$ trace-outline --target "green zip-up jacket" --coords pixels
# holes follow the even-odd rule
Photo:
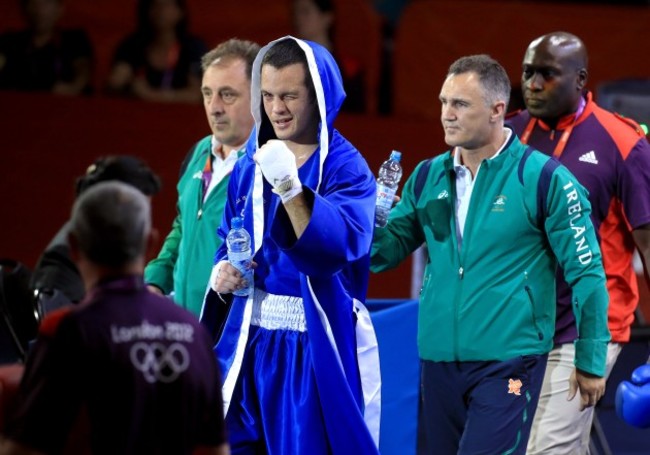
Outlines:
[[[187,161],[177,186],[178,195],[177,212],[170,232],[167,236],[158,257],[150,262],[145,269],[145,281],[158,287],[166,294],[174,293],[173,297],[176,303],[199,316],[200,314],[211,271],[214,264],[214,254],[222,243],[216,232],[221,223],[223,211],[225,205],[229,176],[224,177],[212,190],[205,201],[203,201],[202,174],[207,158],[212,149],[211,134],[196,143]],[[244,151],[238,151],[240,157]]]
[[[604,376],[607,344],[610,338],[607,326],[608,297],[599,247],[590,218],[591,209],[586,192],[571,173],[556,161],[523,145],[513,133],[502,152],[492,159],[483,161],[476,178],[465,224],[462,245],[458,247],[455,210],[456,190],[453,156],[449,151],[433,159],[420,196],[416,198],[416,181],[422,162],[405,184],[401,200],[392,210],[387,227],[375,229],[370,270],[377,272],[394,267],[425,241],[429,255],[420,300],[418,327],[418,347],[421,359],[435,361],[481,361],[504,360],[523,355],[545,354],[552,349],[555,323],[555,269],[560,264],[573,293],[573,304],[579,335],[576,345],[576,366],[583,371],[600,376]]]

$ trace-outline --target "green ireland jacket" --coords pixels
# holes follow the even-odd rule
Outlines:
[[[401,200],[392,210],[386,228],[376,228],[372,249],[371,270],[377,272],[394,267],[425,241],[429,257],[420,298],[418,329],[418,345],[421,358],[433,361],[478,361],[505,360],[516,356],[547,353],[552,349],[555,324],[555,269],[561,265],[573,293],[573,306],[580,336],[576,343],[576,366],[583,371],[603,377],[609,335],[607,324],[608,297],[599,247],[590,217],[591,208],[585,190],[568,170],[557,161],[527,147],[513,134],[499,156],[483,161],[476,178],[464,229],[462,247],[458,248],[455,211],[456,189],[452,153],[448,151],[432,160],[420,197],[415,196],[417,175],[424,163],[420,163],[405,185]]]
[[[216,232],[221,223],[226,198],[229,176],[222,179],[203,202],[202,173],[208,156],[211,152],[211,136],[207,136],[195,144],[188,157],[177,186],[178,195],[177,212],[170,232],[167,236],[158,257],[150,262],[145,269],[145,281],[158,287],[166,294],[174,293],[173,297],[176,303],[199,316],[214,261],[214,254],[222,243]],[[244,153],[240,149],[239,156]]]

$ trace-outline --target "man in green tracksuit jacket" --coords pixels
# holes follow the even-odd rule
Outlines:
[[[213,134],[202,139],[194,146],[184,161],[178,186],[177,216],[157,258],[151,261],[145,269],[145,280],[151,290],[164,294],[173,294],[174,301],[199,317],[214,260],[214,256],[221,243],[217,230],[221,223],[230,173],[239,156],[243,154],[245,145],[253,126],[253,118],[250,112],[250,84],[252,64],[259,50],[259,45],[248,41],[232,39],[221,44],[204,56],[202,60],[203,71],[202,90],[206,115]]]
[[[555,319],[555,270],[559,263],[573,292],[573,303],[580,334],[576,344],[576,369],[571,386],[573,394],[579,387],[583,406],[593,406],[604,391],[605,358],[609,336],[607,325],[607,294],[600,252],[590,217],[590,206],[585,191],[570,172],[556,161],[523,145],[503,121],[510,91],[508,77],[501,66],[486,55],[465,57],[452,64],[440,94],[445,140],[453,149],[429,161],[421,163],[406,183],[400,202],[393,208],[386,228],[376,228],[372,252],[372,269],[375,273],[396,266],[425,241],[429,258],[424,277],[419,309],[418,346],[422,364],[422,421],[428,441],[419,453],[524,453],[544,373],[546,354],[552,349]]]

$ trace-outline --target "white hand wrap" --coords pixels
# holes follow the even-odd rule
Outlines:
[[[217,293],[218,297],[223,303],[228,304],[224,299],[221,294],[217,289],[217,281],[223,264],[229,262],[223,259],[213,266],[209,280],[209,285],[212,290]]]
[[[229,262],[225,260],[221,260],[213,266],[209,280],[209,284],[212,290],[213,290],[218,293],[217,288],[217,280],[218,280],[222,265],[227,262]]]
[[[281,140],[270,140],[255,153],[254,158],[260,167],[265,178],[273,187],[273,191],[281,197],[283,204],[302,192],[302,185],[299,179],[297,166],[295,156],[291,150]]]

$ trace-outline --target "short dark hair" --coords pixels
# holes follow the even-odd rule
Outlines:
[[[159,178],[143,161],[136,157],[128,155],[113,155],[99,158],[90,165],[84,175],[76,179],[76,194],[79,195],[89,188],[97,183],[110,180],[117,180],[132,185],[143,193],[148,196],[152,196],[160,191],[161,183]]]
[[[487,97],[486,102],[492,103],[498,100],[503,100],[508,106],[511,89],[510,81],[504,68],[494,59],[486,54],[478,54],[458,58],[449,68],[447,76],[463,74],[473,72],[477,74]]]
[[[246,75],[250,81],[252,70],[252,65],[261,47],[255,42],[233,38],[230,39],[221,43],[216,47],[205,54],[201,60],[201,67],[204,72],[219,59],[241,59],[246,62]]]
[[[144,194],[132,186],[119,181],[107,181],[96,184],[82,193],[76,200],[72,211],[70,232],[84,256],[97,265],[113,268],[118,268],[130,264],[145,253],[147,236],[151,229],[151,212],[149,200]]]
[[[269,65],[277,69],[281,69],[293,64],[301,63],[303,66],[305,74],[305,79],[304,83],[307,88],[310,95],[315,95],[315,86],[309,71],[307,60],[305,53],[300,46],[294,39],[286,38],[276,43],[267,51],[262,60],[261,67],[265,65]]]
[[[327,12],[331,12],[335,11],[335,7],[334,2],[333,0],[312,0],[312,2],[319,10],[319,11],[324,13]]]

